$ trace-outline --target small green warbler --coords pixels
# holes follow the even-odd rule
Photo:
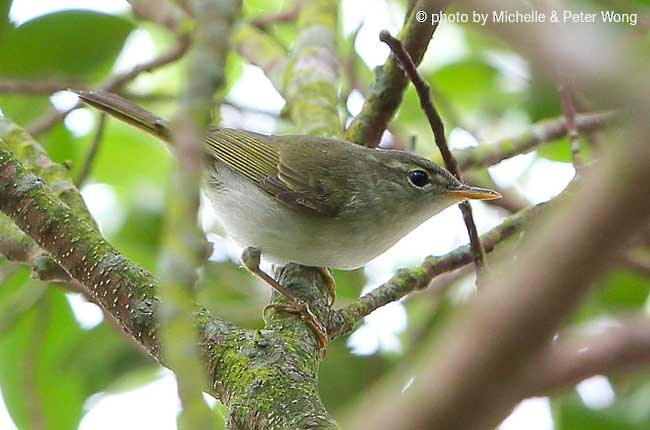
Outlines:
[[[272,136],[231,129],[211,128],[205,137],[206,163],[204,191],[211,202],[219,221],[229,236],[246,248],[241,260],[247,268],[288,298],[290,305],[282,306],[282,310],[302,314],[318,336],[322,347],[327,341],[326,330],[303,301],[259,269],[260,254],[277,265],[291,262],[320,268],[328,284],[332,302],[334,295],[334,281],[326,268],[355,269],[382,253],[423,222],[451,205],[467,199],[485,200],[499,198],[500,193],[463,184],[446,170],[426,159],[403,151],[371,149],[339,139],[294,135]],[[75,91],[83,101],[105,112],[169,142],[171,138],[170,129],[164,120],[119,96],[103,92]]]

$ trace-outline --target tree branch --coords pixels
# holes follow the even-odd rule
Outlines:
[[[558,89],[563,110],[566,121],[567,134],[569,141],[573,163],[577,173],[583,168],[583,161],[580,152],[580,137],[576,122],[576,112],[574,92],[569,80],[558,77]]]
[[[284,81],[283,79],[288,59],[287,54],[283,46],[279,44],[276,40],[263,31],[253,26],[240,25],[236,30],[233,40],[234,49],[245,59],[251,63],[260,67],[271,81],[278,92],[283,93],[284,89]]]
[[[543,395],[558,391],[567,387],[571,387],[583,380],[595,375],[610,375],[648,365],[650,361],[650,320],[646,317],[637,317],[621,323],[597,334],[584,336],[579,336],[575,334],[559,335],[559,341],[551,345],[532,362],[525,378],[524,386],[528,388],[528,395]]]
[[[70,178],[70,173],[67,168],[50,160],[43,147],[34,140],[25,131],[6,119],[0,117],[0,137],[10,149],[23,158],[33,172],[44,179],[46,184],[53,188],[57,196],[79,216],[97,230],[97,225],[88,210],[82,197]],[[68,280],[69,276],[67,272],[41,251],[35,243],[27,236],[18,230],[10,220],[2,219],[0,223],[0,229],[4,231],[3,238],[0,244],[0,253],[5,254],[8,258],[26,263],[32,266],[41,280]]]
[[[341,136],[342,130],[339,115],[338,87],[339,83],[339,62],[336,49],[337,41],[338,2],[334,0],[320,0],[305,2],[301,8],[298,25],[299,34],[286,66],[284,78],[285,85],[283,93],[287,102],[287,107],[290,117],[298,130],[303,134],[317,136]]]
[[[42,248],[48,252],[70,275],[81,282],[107,311],[122,324],[126,331],[143,345],[152,355],[157,356],[156,324],[153,315],[156,300],[152,293],[156,283],[152,275],[127,260],[104,240],[94,228],[75,214],[70,207],[56,198],[39,177],[28,170],[17,160],[2,139],[0,147],[0,209],[7,215]]]
[[[209,253],[205,236],[197,224],[204,155],[204,137],[211,122],[211,111],[215,94],[225,83],[225,64],[232,24],[241,7],[240,0],[216,1],[194,0],[187,3],[196,23],[193,33],[193,43],[188,56],[189,69],[186,81],[187,87],[179,109],[172,123],[173,148],[178,164],[168,195],[164,221],[163,250],[160,258],[161,274],[159,293],[160,303],[159,321],[164,360],[176,375],[179,396],[182,406],[182,411],[179,417],[179,427],[183,429],[208,429],[215,428],[214,416],[203,400],[202,389],[207,380],[201,360],[198,338],[194,325],[193,316],[196,301],[195,286],[197,279],[197,269],[202,266]]]
[[[92,170],[94,162],[103,138],[107,119],[107,115],[101,112],[95,135],[86,156],[84,163],[83,163],[79,174],[75,181],[76,187],[81,187],[89,176]]]
[[[275,313],[270,319],[268,330],[243,330],[200,309],[194,312],[195,322],[200,334],[200,345],[211,375],[212,391],[230,410],[231,428],[246,430],[335,428],[335,424],[324,408],[317,391],[317,375],[320,358],[318,348],[310,329],[298,317]],[[103,239],[97,231],[80,218],[66,205],[60,201],[44,183],[17,160],[4,141],[0,139],[0,209],[69,272],[135,342],[156,359],[161,359],[156,321],[158,298],[153,294],[159,286],[152,275],[127,259]],[[289,285],[299,294],[317,294],[325,304],[326,288],[318,270],[289,265],[283,268],[279,277],[284,285]],[[319,305],[313,309],[320,310],[323,306]]]
[[[517,136],[499,140],[493,143],[483,143],[475,147],[465,149],[455,150],[453,153],[458,163],[459,168],[464,171],[472,168],[487,167],[509,158],[531,151],[539,145],[557,140],[567,135],[567,123],[565,117],[559,117],[538,122],[532,125],[529,130]],[[581,134],[601,129],[611,124],[617,116],[613,111],[582,114],[576,115],[576,127]],[[443,160],[434,158],[433,161]]]
[[[339,311],[342,318],[332,329],[332,333],[336,336],[344,335],[352,331],[360,320],[380,307],[397,300],[412,292],[426,288],[435,277],[443,273],[455,270],[473,261],[473,251],[466,244],[442,256],[430,256],[417,268],[399,270],[395,276],[388,281]],[[521,230],[538,211],[540,206],[533,206],[509,217],[498,226],[481,236],[486,252],[494,250],[497,244],[505,240]]]
[[[346,133],[347,139],[353,142],[370,147],[377,147],[382,135],[401,103],[403,94],[408,84],[408,79],[403,72],[394,56],[390,56],[382,67],[376,70],[376,79],[366,95],[366,100],[361,111],[350,125]],[[417,11],[444,11],[450,2],[445,0],[441,1],[433,0],[420,0],[410,11],[405,20],[405,24],[398,37],[403,43],[406,50],[416,65],[420,63],[431,39],[438,26],[428,23],[421,23],[416,20]]]

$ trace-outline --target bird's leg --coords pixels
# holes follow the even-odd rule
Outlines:
[[[266,273],[259,268],[261,253],[259,249],[251,247],[247,247],[242,254],[241,260],[244,267],[253,274],[258,277],[285,297],[290,303],[286,305],[282,304],[269,304],[264,309],[264,314],[269,309],[300,315],[317,336],[321,350],[325,349],[328,342],[327,330],[311,310],[308,304],[302,299],[298,297]]]
[[[330,306],[334,304],[336,297],[335,286],[336,288],[335,280],[331,272],[328,268],[324,267],[319,267],[318,269],[324,279],[326,283],[328,294],[328,303]]]

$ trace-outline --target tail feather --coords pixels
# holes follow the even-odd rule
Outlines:
[[[171,131],[166,121],[154,114],[142,108],[128,100],[118,95],[108,92],[102,91],[68,90],[77,94],[83,102],[98,109],[103,112],[117,118],[141,129],[167,142],[171,142]]]

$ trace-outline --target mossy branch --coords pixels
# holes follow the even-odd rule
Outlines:
[[[79,192],[70,176],[70,172],[67,167],[50,160],[44,148],[25,131],[6,119],[0,117],[0,137],[16,155],[24,161],[35,174],[43,179],[47,185],[51,187],[57,196],[94,229],[98,228]],[[43,280],[68,280],[69,274],[48,256],[42,252],[32,240],[18,229],[10,220],[0,219],[0,229],[3,233],[0,242],[0,251],[11,259],[30,264],[34,269],[37,276]]]
[[[288,60],[286,50],[277,41],[262,30],[251,25],[241,24],[236,29],[232,41],[233,47],[241,56],[252,64],[259,66],[270,80],[279,92],[283,92],[283,78],[286,65]]]
[[[388,281],[339,311],[341,319],[335,322],[335,326],[331,327],[332,336],[338,336],[346,334],[353,330],[360,320],[380,307],[398,300],[412,292],[426,288],[434,278],[443,273],[452,271],[471,263],[473,259],[473,253],[469,245],[464,245],[442,256],[430,256],[418,267],[399,270],[396,275]],[[539,210],[539,206],[531,206],[507,218],[499,225],[480,237],[486,253],[494,250],[497,244],[507,239],[520,231]]]
[[[565,117],[560,117],[541,121],[534,124],[525,132],[513,137],[502,139],[492,143],[483,143],[475,147],[453,151],[453,153],[461,170],[465,170],[480,167],[487,167],[509,158],[532,151],[538,146],[547,143],[563,138],[567,135],[567,126]],[[611,124],[616,118],[616,112],[598,112],[576,115],[576,125],[580,133],[587,133],[601,129]],[[438,155],[433,161],[439,163],[443,159]]]
[[[298,24],[299,34],[296,42],[290,54],[285,73],[283,93],[287,102],[287,108],[290,117],[298,130],[303,134],[318,136],[340,136],[342,132],[339,110],[339,61],[337,55],[337,23],[339,3],[334,0],[311,0],[304,3],[300,12]]]
[[[246,430],[335,428],[335,423],[328,415],[318,395],[317,380],[319,357],[317,342],[309,328],[304,325],[298,317],[278,314],[269,318],[268,330],[243,330],[210,314],[206,310],[198,309],[193,312],[202,353],[211,376],[211,391],[230,409],[230,428]],[[4,141],[0,140],[0,209],[24,232],[80,283],[88,294],[114,319],[125,332],[155,358],[161,360],[157,325],[158,299],[155,294],[159,286],[153,275],[127,259],[107,242],[96,230],[64,204],[43,181],[19,161]],[[290,285],[300,294],[302,288],[310,294],[318,292],[325,296],[323,280],[316,270],[288,264],[278,275],[283,284]]]
[[[384,131],[392,119],[401,103],[403,95],[409,81],[403,70],[394,56],[390,56],[382,67],[376,70],[376,78],[366,95],[366,100],[361,111],[350,125],[346,133],[347,139],[353,142],[370,147],[375,147],[379,142]],[[428,22],[420,23],[416,18],[417,11],[424,11],[431,13],[444,11],[450,1],[420,0],[415,6],[411,7],[403,28],[397,37],[402,41],[406,50],[410,55],[416,65],[420,63],[431,39],[438,26]]]

